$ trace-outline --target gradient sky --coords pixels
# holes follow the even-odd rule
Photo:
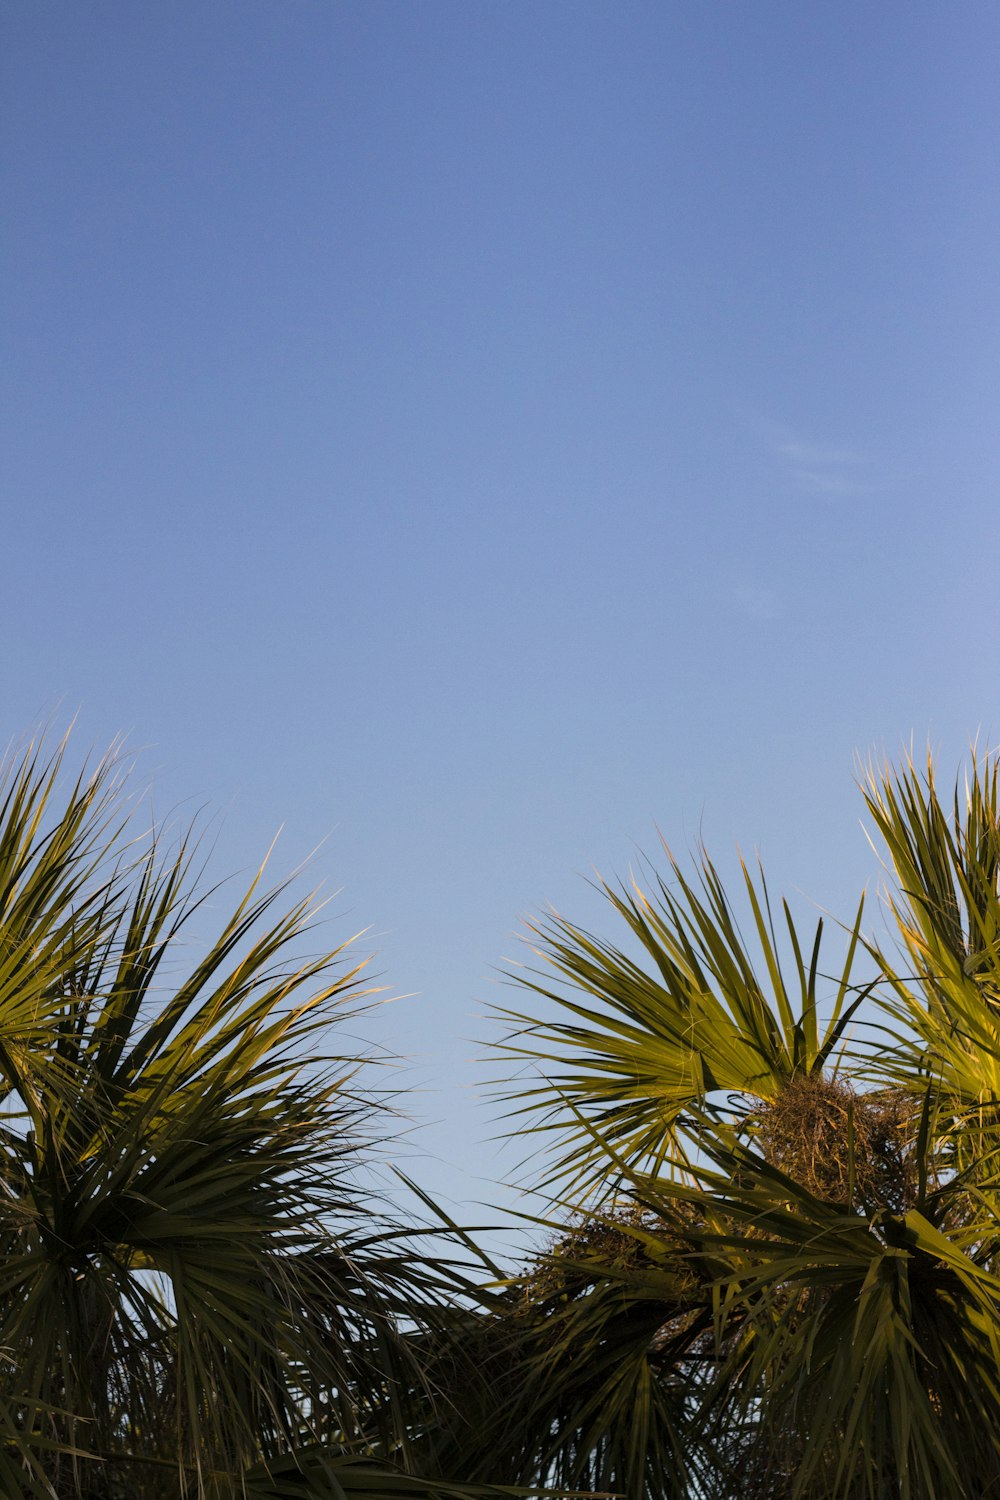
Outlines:
[[[516,1001],[494,981],[524,914],[546,903],[609,930],[585,876],[621,874],[662,835],[681,852],[703,837],[722,860],[759,846],[774,885],[843,911],[877,870],[861,829],[854,757],[930,740],[950,778],[969,739],[1000,736],[997,525],[1000,446],[1000,9],[991,3],[606,0],[209,0],[31,0],[2,14],[4,656],[2,738],[78,716],[78,754],[125,731],[164,813],[210,810],[214,873],[249,869],[284,824],[273,868],[283,873],[325,838],[311,869],[333,891],[331,942],[362,926],[390,990],[414,995],[374,1017],[368,1032],[407,1057],[419,1177],[454,1203],[491,1196],[496,1163],[477,1056],[487,1004]]]

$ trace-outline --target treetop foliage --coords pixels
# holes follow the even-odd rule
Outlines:
[[[553,1202],[536,1255],[521,1271],[495,1268],[468,1231],[439,1215],[429,1235],[376,1202],[357,1169],[388,1116],[340,1036],[369,991],[346,947],[304,954],[317,906],[257,877],[198,952],[183,946],[202,905],[191,841],[137,828],[122,761],[113,754],[76,779],[67,776],[67,748],[39,745],[7,761],[0,803],[0,1494],[66,1500],[268,1500],[361,1494],[395,1500],[539,1493],[621,1495],[637,1500],[978,1500],[1000,1488],[1000,761],[973,756],[967,778],[943,801],[932,764],[872,767],[861,786],[875,839],[884,851],[891,943],[863,927],[864,902],[835,934],[819,919],[806,932],[746,864],[735,901],[707,854],[689,872],[673,857],[648,887],[603,885],[618,940],[594,935],[555,913],[533,926],[534,965],[514,974],[522,1002],[501,1012],[509,1126],[540,1148],[538,1182]]]

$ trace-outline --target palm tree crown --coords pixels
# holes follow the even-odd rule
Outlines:
[[[567,1491],[652,1500],[982,1500],[1000,1489],[1000,759],[974,757],[966,785],[943,803],[931,767],[872,768],[861,789],[886,857],[894,947],[865,934],[860,902],[834,962],[822,920],[804,935],[756,869],[740,875],[748,942],[715,865],[704,855],[691,876],[675,861],[649,887],[602,887],[624,936],[614,944],[554,914],[532,929],[536,966],[513,976],[530,1003],[504,1012],[503,1055],[523,1080],[506,1088],[515,1128],[542,1149],[548,1244],[520,1274],[503,1274],[457,1226],[440,1223],[433,1252],[376,1207],[354,1170],[382,1117],[337,1029],[365,997],[362,973],[341,950],[301,956],[316,906],[254,883],[197,954],[185,942],[206,919],[187,844],[137,837],[115,758],[61,792],[65,755],[32,750],[7,765],[0,806],[0,1494],[64,1500],[318,1500],[322,1496],[401,1500]],[[464,1254],[486,1269],[478,1284],[453,1259]]]
[[[514,1121],[543,1145],[544,1185],[571,1219],[541,1256],[484,1309],[478,1344],[490,1354],[462,1376],[469,1416],[453,1426],[455,1452],[470,1441],[478,1476],[504,1451],[508,1481],[613,1491],[650,1499],[979,1500],[1000,1488],[1000,760],[974,758],[967,785],[945,806],[931,766],[871,769],[861,790],[886,853],[896,950],[863,935],[860,903],[831,968],[822,921],[804,938],[786,905],[774,910],[761,872],[742,871],[752,944],[745,941],[715,865],[705,856],[691,879],[675,861],[651,889],[602,887],[628,943],[618,946],[553,914],[530,931],[538,967],[512,975],[533,1006],[501,1013],[508,1034],[501,1050],[522,1080],[506,1090]]]
[[[63,751],[45,761],[36,749],[8,766],[0,808],[0,1352],[6,1371],[0,1391],[0,1491],[75,1498],[305,1494],[310,1462],[320,1476],[315,1493],[330,1493],[332,1458],[405,1457],[407,1423],[388,1391],[416,1384],[401,1318],[412,1324],[440,1280],[360,1188],[354,1167],[372,1133],[374,1103],[358,1082],[359,1062],[329,1045],[367,992],[343,949],[297,957],[316,908],[307,900],[280,907],[281,889],[263,892],[257,879],[201,953],[180,967],[181,945],[200,906],[185,843],[166,856],[157,837],[135,838],[119,764],[111,757],[59,799]]]

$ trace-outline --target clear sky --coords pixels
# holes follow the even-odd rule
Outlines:
[[[427,1184],[457,1202],[489,1196],[491,1118],[475,1100],[484,1011],[523,914],[547,902],[596,925],[605,921],[582,878],[595,866],[610,877],[658,845],[760,848],[774,883],[844,911],[873,870],[853,781],[854,755],[931,739],[950,775],[970,738],[1000,736],[997,525],[1000,448],[1000,11],[994,3],[605,0],[169,0],[31,0],[2,10],[4,739],[77,713],[79,753],[126,731],[162,807],[212,810],[216,873],[249,868],[282,823],[276,873],[325,840],[312,869],[333,890],[331,940],[361,926],[398,1003],[369,1028],[408,1059]]]

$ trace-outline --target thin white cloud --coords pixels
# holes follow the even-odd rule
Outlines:
[[[779,456],[786,458],[791,462],[822,466],[837,465],[853,465],[863,462],[862,456],[852,450],[826,447],[796,440],[788,439],[773,444]]]
[[[868,460],[865,454],[850,447],[816,441],[770,420],[757,417],[751,421],[754,430],[789,484],[799,490],[816,496],[846,498],[862,496],[883,488],[871,479]]]
[[[856,496],[876,491],[879,486],[848,475],[821,469],[792,467],[789,471],[789,477],[802,487],[815,493],[836,496]]]

